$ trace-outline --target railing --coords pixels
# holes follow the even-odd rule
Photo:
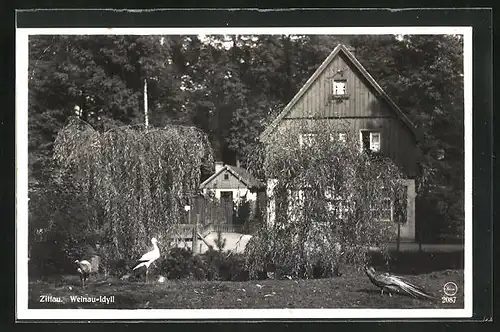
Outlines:
[[[241,233],[242,231],[242,225],[228,224],[213,224],[208,227],[210,227],[216,232],[224,232],[237,233]]]
[[[204,236],[211,232],[236,233],[242,233],[243,225],[229,224],[209,224],[207,225],[198,225],[198,232]],[[194,228],[194,224],[178,224],[174,232],[172,232],[172,237],[179,237],[187,239],[192,237]]]
[[[184,213],[172,236],[187,239],[192,238],[195,223],[198,222],[198,232],[204,236],[211,232],[246,233],[252,234],[256,228],[253,222],[244,226],[239,223],[246,221],[245,218],[238,215],[239,211],[232,202],[223,202],[216,200],[207,199],[200,197],[193,201],[189,212]]]

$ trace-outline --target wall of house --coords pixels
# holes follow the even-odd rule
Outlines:
[[[245,187],[246,188],[244,184],[228,170],[224,170],[216,177],[206,184],[205,188],[210,189],[232,189],[236,188]],[[227,174],[229,179],[225,180],[224,179],[224,175]]]
[[[249,201],[256,201],[257,197],[257,193],[255,192],[251,192],[248,188],[244,187],[246,188],[220,189],[204,189],[204,194],[208,194],[210,192],[214,194],[217,199],[220,199],[221,195],[221,192],[225,192],[230,191],[233,193],[233,202],[237,203],[240,199],[246,195],[246,199]]]
[[[415,242],[416,227],[415,226],[415,203],[416,195],[415,180],[411,179],[405,180],[405,184],[407,188],[407,218],[406,222],[401,225],[400,232],[400,237],[402,242]]]
[[[350,68],[341,53],[340,53],[317,78],[296,104],[286,117],[289,118],[299,118],[315,116],[330,117],[393,117],[394,115],[387,105],[379,99],[376,92],[355,67]],[[337,101],[331,99],[333,90],[332,81],[334,78],[342,78],[347,80],[347,86],[346,93],[349,98]],[[342,71],[342,75],[337,74],[338,69]]]
[[[399,230],[400,242],[415,242],[415,201],[416,197],[415,184],[415,180],[411,179],[405,179],[404,183],[407,189],[407,202],[406,221],[401,224]],[[267,223],[272,226],[275,222],[277,217],[276,204],[275,188],[277,184],[277,179],[269,179],[267,183]],[[289,192],[289,206],[294,204],[303,205],[303,195],[291,195]],[[394,222],[393,220],[386,222]]]
[[[230,191],[233,193],[233,201],[236,203],[243,197],[246,195],[247,200],[251,201],[255,201],[257,198],[257,193],[251,191],[235,176],[230,171],[224,170],[217,176],[208,183],[203,190],[206,195],[209,191],[213,193],[218,200],[221,196],[221,192],[225,192]],[[225,173],[228,175],[228,179],[226,181],[224,178]]]
[[[323,127],[332,127],[336,128],[337,123],[339,128],[345,129],[347,127],[360,146],[361,142],[360,134],[361,130],[376,130],[381,132],[381,153],[389,157],[398,165],[408,178],[414,178],[417,173],[417,158],[418,154],[416,144],[412,136],[406,133],[405,129],[400,126],[399,119],[393,118],[361,118],[339,119],[328,119],[320,120],[288,118],[282,120],[276,129],[271,135],[275,135],[280,132],[288,134],[292,132],[297,132],[297,137],[296,141],[299,145],[299,140],[298,136],[300,131],[313,131],[322,126],[322,123],[328,122],[331,123]]]

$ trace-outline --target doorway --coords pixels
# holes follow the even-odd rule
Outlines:
[[[231,191],[222,191],[221,194],[221,203],[223,211],[223,220],[220,222],[227,224],[232,224],[233,220],[233,211],[234,207],[233,196],[233,192]]]

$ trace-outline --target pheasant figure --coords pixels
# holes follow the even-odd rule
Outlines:
[[[430,294],[420,287],[415,285],[409,281],[399,276],[397,276],[387,273],[377,273],[373,267],[369,267],[365,266],[364,269],[365,272],[372,283],[381,289],[381,295],[385,291],[392,297],[392,293],[405,294],[415,298],[435,300],[435,297]]]
[[[160,257],[160,253],[159,249],[157,245],[157,239],[152,237],[151,241],[153,245],[153,250],[143,255],[139,260],[140,263],[133,268],[133,270],[135,270],[143,266],[147,267],[146,268],[146,283],[148,280],[148,274],[149,266],[156,260]]]
[[[82,284],[82,288],[85,288],[85,284],[88,277],[91,272],[91,263],[86,260],[81,260],[83,261],[76,260],[75,263],[76,263],[78,267],[77,270],[80,275],[80,279]]]

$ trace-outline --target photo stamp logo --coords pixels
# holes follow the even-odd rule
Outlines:
[[[458,291],[458,286],[453,282],[447,282],[444,286],[443,288],[444,294],[451,297],[456,295]]]

